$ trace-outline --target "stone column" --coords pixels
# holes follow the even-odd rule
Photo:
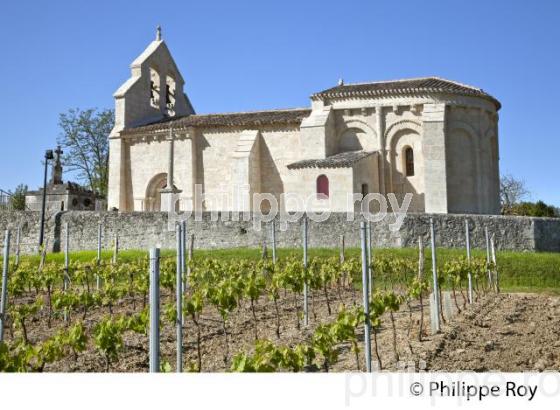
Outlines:
[[[174,138],[173,131],[170,127],[169,132],[169,147],[168,162],[167,185],[165,189],[161,190],[161,207],[162,211],[173,212],[175,211],[175,202],[179,199],[178,195],[181,191],[177,189],[174,185]]]
[[[231,179],[234,192],[232,200],[232,210],[236,212],[250,212],[252,209],[252,194],[261,192],[261,187],[259,137],[259,131],[253,130],[246,130],[241,133],[236,148],[232,155],[232,164]]]
[[[384,128],[383,106],[376,106],[375,110],[376,112],[376,132],[379,140],[381,152],[379,164],[379,171],[380,173],[379,178],[380,182],[379,187],[380,193],[385,194],[387,193],[386,188],[386,152]]]
[[[172,129],[170,127],[169,134],[169,145],[168,162],[167,185],[168,189],[173,187],[174,175],[174,138]]]
[[[333,138],[334,126],[334,119],[332,115],[332,109],[329,105],[328,107],[322,107],[314,108],[310,116],[304,119],[300,126],[300,150],[301,154],[300,158],[317,159],[325,158],[332,153],[330,152],[333,144],[329,144],[329,137]]]
[[[425,174],[425,212],[430,213],[448,213],[447,185],[446,158],[445,136],[446,108],[445,104],[425,104],[423,111],[423,147]]]
[[[474,144],[473,148],[474,158],[472,159],[476,175],[474,175],[476,182],[474,193],[477,196],[475,200],[476,204],[476,209],[471,211],[478,213],[486,213],[487,207],[487,181],[485,180],[486,170],[488,166],[488,156],[486,153],[489,148],[487,138],[484,134],[482,125],[485,114],[485,112],[482,108],[478,108],[478,120],[477,133],[472,135]]]
[[[473,177],[475,180],[474,192],[473,193],[476,197],[473,205],[477,208],[471,207],[470,211],[473,213],[480,213],[485,207],[485,188],[484,190],[485,183],[483,175],[485,166],[484,148],[483,146],[485,142],[483,133],[481,133],[480,126],[478,126],[476,132],[469,133],[472,139],[472,156],[471,160],[474,173]],[[469,203],[464,205],[469,206]]]
[[[196,179],[196,157],[195,150],[196,150],[194,138],[195,138],[194,131],[190,130],[179,135],[175,134],[174,151],[177,155],[178,160],[174,168],[174,180],[176,185],[181,186],[182,193],[181,196],[181,211],[192,210],[195,202],[194,198]]]
[[[491,140],[491,147],[493,143],[495,143],[493,155],[492,159],[493,163],[492,171],[492,182],[489,195],[490,201],[490,205],[487,213],[494,214],[500,214],[501,209],[500,204],[500,182],[499,161],[500,157],[499,142],[499,133],[498,124],[499,114],[495,112],[495,117],[493,118],[494,136],[493,135],[494,140]]]
[[[123,179],[123,168],[125,165],[123,159],[124,150],[122,149],[123,142],[119,136],[111,136],[109,140],[109,148],[110,152],[109,161],[109,176],[107,205],[109,209],[113,208],[124,209],[126,202],[126,198],[124,198],[123,189],[125,182]]]

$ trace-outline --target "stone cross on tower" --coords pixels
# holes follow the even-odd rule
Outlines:
[[[63,171],[62,167],[61,158],[63,152],[60,146],[57,146],[57,149],[54,151],[55,155],[54,161],[52,167],[52,171],[50,185],[56,185],[63,184],[62,175],[62,171]]]

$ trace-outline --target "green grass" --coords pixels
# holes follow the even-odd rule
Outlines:
[[[501,288],[505,291],[547,291],[560,293],[560,253],[522,252],[503,251],[497,253],[497,262]],[[233,258],[243,257],[257,260],[261,254],[261,249],[222,249],[209,251],[196,251],[196,257]],[[373,254],[385,257],[395,256],[418,261],[418,250],[414,248],[403,248],[401,249],[375,249]],[[437,250],[438,267],[442,265],[448,260],[465,255],[465,249],[446,249],[442,248]],[[335,249],[318,248],[309,250],[309,257],[327,257],[338,256],[339,251]],[[279,258],[302,255],[302,249],[278,249],[277,253]],[[431,271],[431,251],[426,248],[425,257],[426,273]],[[349,248],[345,253],[347,257],[360,257],[360,248]],[[473,257],[486,258],[486,251],[476,249],[472,253]]]
[[[520,252],[503,251],[497,254],[498,269],[500,274],[500,284],[503,291],[514,292],[541,292],[560,293],[560,253]],[[237,248],[233,249],[195,250],[195,258],[214,258],[224,260],[235,258],[258,260],[261,256],[261,250],[254,248]],[[385,257],[395,256],[417,261],[419,251],[415,248],[404,248],[402,249],[375,249],[373,254]],[[446,249],[440,248],[437,252],[438,265],[442,265],[446,260],[465,255],[465,249]],[[147,257],[147,252],[143,250],[124,250],[119,253],[119,261],[128,261],[140,258]],[[339,249],[314,248],[309,250],[309,257],[338,257]],[[77,260],[85,262],[95,260],[97,251],[81,251],[71,253],[71,260]],[[277,249],[277,258],[283,258],[291,256],[302,257],[302,249]],[[64,259],[63,253],[52,253],[47,255],[47,260],[62,263]],[[431,272],[431,255],[430,250],[426,248],[425,263],[427,273]],[[346,257],[360,257],[360,249],[355,248],[347,248]],[[22,256],[20,260],[28,260],[38,263],[39,255],[30,256]],[[109,261],[112,256],[112,251],[102,251],[102,259]],[[473,250],[473,256],[485,258],[485,251],[479,250]],[[174,250],[162,250],[162,256],[170,256],[174,255]],[[269,257],[271,252],[269,248]]]

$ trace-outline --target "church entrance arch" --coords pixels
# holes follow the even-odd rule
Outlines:
[[[167,173],[161,173],[154,176],[149,182],[147,187],[146,192],[144,203],[144,211],[161,211],[161,190],[165,188],[167,184]]]

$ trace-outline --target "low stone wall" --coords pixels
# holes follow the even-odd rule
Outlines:
[[[394,223],[394,218],[388,218],[384,221],[372,223],[374,247],[416,247],[419,235],[424,237],[425,243],[429,244],[429,218],[434,217],[437,245],[444,247],[465,247],[465,219],[469,220],[471,231],[471,243],[473,247],[485,248],[484,228],[488,227],[490,233],[494,235],[497,248],[503,250],[560,251],[560,219],[474,215],[408,214],[399,230],[393,233],[389,226]],[[69,226],[71,250],[96,250],[98,225],[102,224],[102,248],[110,248],[118,231],[120,249],[147,249],[154,246],[165,248],[175,248],[175,233],[166,213],[130,213],[74,211],[68,211],[47,215],[45,234],[50,251],[59,251],[62,247],[65,235],[65,225]],[[210,214],[203,214],[201,221],[188,220],[189,233],[195,234],[195,248],[203,249],[245,247],[260,247],[264,239],[270,240],[270,226],[263,223],[261,229],[255,229],[253,221],[238,221],[226,220],[213,221]],[[339,247],[340,235],[344,235],[347,247],[359,247],[359,220],[347,221],[347,214],[331,214],[329,220],[320,223],[309,221],[309,247]],[[12,230],[11,252],[15,249],[17,227],[20,226],[21,254],[37,252],[40,216],[38,212],[0,211],[0,237],[3,241],[5,229]],[[302,242],[302,222],[299,220],[277,228],[276,238],[278,247],[300,247]]]

